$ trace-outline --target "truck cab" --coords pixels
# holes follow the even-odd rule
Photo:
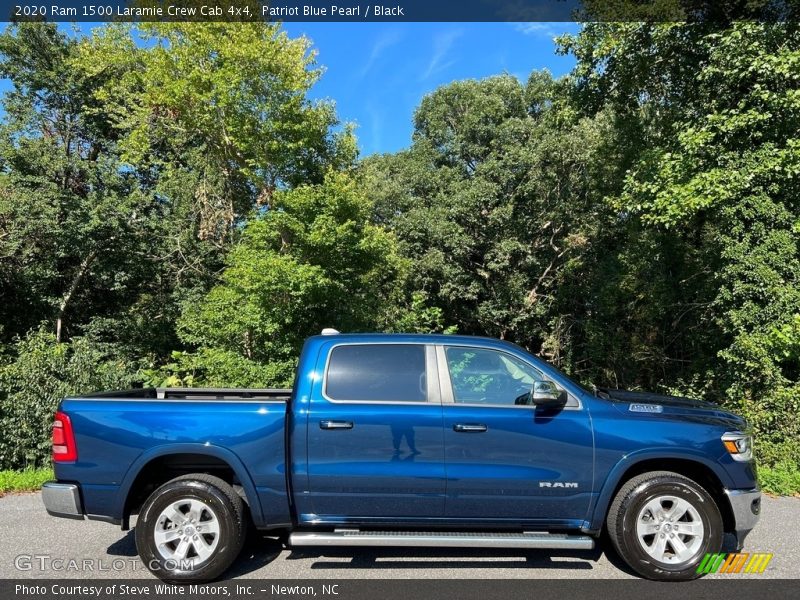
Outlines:
[[[456,337],[380,336],[327,336],[310,341],[317,359],[306,382],[298,382],[295,400],[307,422],[292,431],[291,445],[296,459],[305,466],[305,490],[295,496],[299,524],[324,523],[339,525],[392,521],[409,525],[460,524],[499,526],[526,523],[532,526],[580,528],[586,518],[592,496],[594,445],[589,411],[582,400],[582,391],[569,380],[555,382],[554,375],[521,356],[515,347],[494,340]],[[537,407],[532,400],[533,385],[538,382],[553,382],[560,397],[552,408]]]

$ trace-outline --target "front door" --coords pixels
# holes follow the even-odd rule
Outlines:
[[[308,489],[314,513],[300,520],[317,519],[328,522],[396,522],[400,520],[420,520],[443,517],[445,485],[442,416],[434,347],[421,344],[381,344],[345,343],[331,348],[321,387],[312,402],[308,423]]]
[[[535,380],[544,379],[543,374],[531,364],[501,350],[454,346],[437,348],[438,360],[447,364],[447,370],[442,370],[445,453],[447,481],[446,517],[453,519],[482,520],[513,523],[525,522],[556,526],[574,526],[585,519],[589,505],[593,473],[593,439],[589,416],[576,398],[571,398],[565,408],[555,412],[538,410],[530,404],[529,393]]]

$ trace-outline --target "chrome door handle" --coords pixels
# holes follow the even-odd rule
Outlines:
[[[328,430],[335,429],[353,429],[353,422],[345,421],[323,420],[319,424],[320,428]]]
[[[453,427],[454,431],[459,432],[468,432],[472,433],[485,432],[489,429],[485,424],[455,424]]]

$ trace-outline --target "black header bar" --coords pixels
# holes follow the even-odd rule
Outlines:
[[[5,21],[37,20],[71,22],[123,21],[128,22],[157,21],[205,21],[209,22],[242,21],[390,22],[511,22],[638,21],[662,22],[681,21],[728,21],[739,20],[784,21],[797,19],[800,0],[492,0],[122,0],[0,0],[0,14]]]

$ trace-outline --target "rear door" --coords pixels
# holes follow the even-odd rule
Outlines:
[[[315,392],[308,421],[308,488],[314,513],[307,518],[328,522],[420,520],[443,517],[445,486],[442,408],[440,398],[434,346],[412,343],[344,343],[332,343],[322,381]]]
[[[437,355],[445,368],[441,369],[447,478],[446,516],[455,520],[461,519],[506,522],[528,522],[558,526],[574,526],[585,518],[589,505],[593,473],[593,439],[589,415],[577,398],[570,397],[565,408],[556,412],[544,412],[529,404],[529,393],[534,381],[544,379],[542,372],[516,356],[497,349],[451,346],[438,346]]]

